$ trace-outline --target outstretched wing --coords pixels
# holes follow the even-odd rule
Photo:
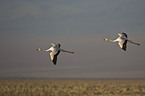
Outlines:
[[[52,60],[54,64],[55,66],[57,62],[57,56],[59,55],[60,51],[58,51],[56,55],[55,53],[53,60]]]
[[[57,56],[59,55],[60,51],[57,51],[57,53],[55,52],[51,52],[50,55],[52,61],[55,66],[57,62]]]
[[[122,33],[123,35],[123,37],[128,38],[127,34],[126,33]]]
[[[126,51],[127,45],[127,40],[125,40],[125,43],[124,41],[122,49],[125,51]]]
[[[127,45],[127,39],[122,37],[121,38],[120,37],[118,41],[120,41],[118,43],[121,48],[125,51],[126,51]]]
[[[52,43],[53,47],[52,45],[51,50],[52,52],[50,54],[51,59],[54,65],[56,65],[57,61],[57,56],[59,55],[60,51],[59,46],[60,48],[60,44],[57,45]]]
[[[58,44],[59,49],[61,46],[61,44]]]

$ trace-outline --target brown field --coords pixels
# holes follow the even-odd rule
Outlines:
[[[145,96],[145,80],[0,80],[0,96]]]

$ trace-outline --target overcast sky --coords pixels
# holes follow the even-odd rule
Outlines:
[[[145,78],[145,12],[145,0],[0,0],[0,78],[7,77],[25,77],[32,78],[30,77],[43,78]],[[76,54],[62,53],[58,56],[58,60],[57,65],[53,65],[47,52],[39,52],[35,50],[40,47],[46,49],[50,47],[52,42],[61,44],[61,48],[75,52]],[[126,52],[121,49],[117,44],[118,43],[107,42],[102,39],[106,37],[113,39],[117,38],[119,32],[126,32],[128,35],[128,39],[141,44],[140,46],[129,44]]]

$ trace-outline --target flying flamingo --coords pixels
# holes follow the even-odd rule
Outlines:
[[[119,37],[117,39],[113,40],[106,38],[103,39],[106,41],[117,42],[121,48],[125,51],[126,51],[127,45],[127,43],[131,43],[137,45],[141,45],[139,43],[135,43],[130,40],[127,39],[127,37],[128,37],[126,33],[118,33]]]
[[[75,53],[71,51],[67,51],[65,50],[60,48],[61,46],[62,45],[58,44],[51,43],[52,47],[48,48],[50,49],[44,50],[41,48],[37,48],[38,51],[43,51],[50,52],[50,56],[52,61],[55,66],[57,62],[57,56],[58,56],[60,52],[65,52],[74,54],[72,53]]]

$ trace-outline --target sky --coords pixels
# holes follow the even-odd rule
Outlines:
[[[0,78],[145,78],[145,39],[145,0],[0,0],[0,66]],[[52,43],[60,43],[62,49],[73,51],[75,52],[74,54],[64,53],[59,53],[57,65],[53,65],[50,59],[48,52],[40,52],[35,49],[40,48],[46,49],[50,47]],[[138,46],[132,44],[128,44],[127,51],[123,51],[118,45],[117,43],[108,42],[103,40],[104,37],[115,39],[118,37],[117,33],[121,33],[125,31],[128,35],[128,39],[141,44],[142,45]]]

